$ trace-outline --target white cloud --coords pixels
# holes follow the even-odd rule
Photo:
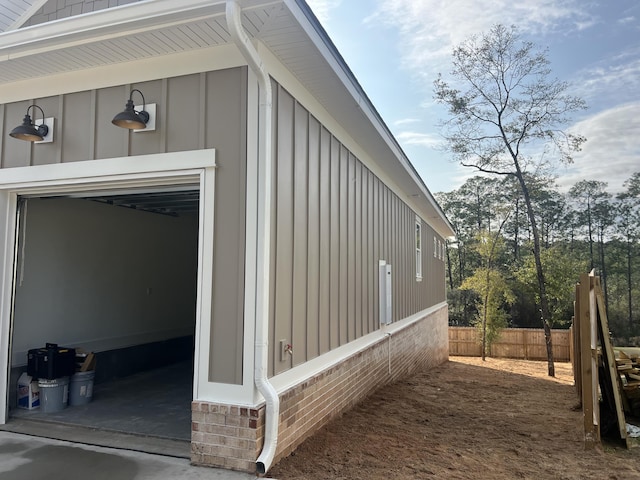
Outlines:
[[[620,102],[621,92],[627,92],[626,102],[632,101],[639,98],[640,86],[640,49],[635,48],[627,50],[612,58],[577,73],[573,83],[573,90],[579,96],[586,99],[588,103],[595,101],[611,101]]]
[[[564,172],[559,172],[558,185],[564,189],[568,189],[579,180],[600,180],[608,183],[608,191],[615,193],[622,190],[622,183],[626,180],[635,172],[640,170],[640,145],[637,140],[640,136],[640,117],[638,113],[640,109],[640,101],[617,106],[594,115],[572,126],[571,131],[580,133],[586,137],[587,141],[584,145],[582,151],[574,156],[574,164]]]
[[[327,22],[330,18],[330,12],[341,4],[341,0],[307,0],[307,3],[311,8],[316,16],[323,24]]]
[[[439,136],[435,134],[409,131],[405,131],[397,134],[395,136],[400,143],[404,145],[417,145],[432,148],[438,148],[443,144],[443,139]]]
[[[522,0],[516,3],[509,0],[382,0],[376,12],[365,21],[372,22],[379,22],[398,30],[402,43],[400,53],[403,57],[403,64],[408,69],[427,76],[432,80],[435,72],[448,72],[452,49],[471,35],[489,30],[494,24],[517,25],[521,33],[528,35],[532,34],[563,33],[573,30],[581,30],[593,24],[594,20],[586,14],[583,6],[576,0]]]
[[[393,126],[398,126],[410,124],[417,123],[421,122],[422,120],[418,118],[407,118],[403,119],[400,119],[393,122]]]

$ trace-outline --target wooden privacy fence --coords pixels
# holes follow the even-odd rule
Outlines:
[[[531,360],[547,360],[545,337],[543,329],[508,328],[502,330],[499,339],[492,344],[489,356],[497,358],[511,358]],[[478,330],[473,327],[449,327],[449,354],[463,356],[481,356],[481,347]],[[552,337],[554,360],[562,362],[571,362],[571,335],[569,330],[552,329]]]

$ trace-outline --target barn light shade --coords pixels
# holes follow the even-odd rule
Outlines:
[[[49,128],[45,123],[44,113],[41,107],[34,104],[28,107],[22,124],[14,128],[9,135],[14,138],[21,140],[32,142],[42,142],[49,132]],[[36,126],[32,121],[29,111],[34,108],[39,109],[42,114],[42,123]]]
[[[112,123],[118,127],[134,130],[146,129],[150,117],[149,114],[145,109],[145,100],[141,91],[137,89],[131,90],[131,92],[124,111],[119,113],[113,118]],[[139,93],[142,98],[143,105],[142,110],[136,111],[134,107],[133,99],[132,99],[134,92]]]

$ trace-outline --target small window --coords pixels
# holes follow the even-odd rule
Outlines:
[[[416,277],[417,281],[422,279],[422,247],[421,236],[422,238],[421,226],[422,226],[420,218],[416,217],[415,225],[416,227],[415,237],[416,259]]]
[[[445,261],[446,257],[446,241],[443,241],[442,244],[442,260]]]
[[[434,235],[433,239],[433,243],[434,245],[433,250],[433,254],[434,258],[437,258],[438,256],[438,246],[437,239]]]

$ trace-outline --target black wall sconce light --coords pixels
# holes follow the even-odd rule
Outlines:
[[[53,118],[46,119],[42,108],[35,104],[28,107],[22,124],[14,128],[9,134],[12,137],[21,140],[32,142],[52,142]],[[37,108],[42,113],[42,121],[34,123],[29,115],[29,111],[34,108]]]
[[[152,118],[152,113],[155,113],[155,104],[147,106],[145,100],[144,96],[141,91],[137,89],[133,89],[126,104],[125,110],[119,113],[113,118],[112,123],[119,127],[131,130],[155,130],[155,118]],[[142,109],[137,111],[135,108],[133,101],[133,95],[136,91],[142,98]]]

